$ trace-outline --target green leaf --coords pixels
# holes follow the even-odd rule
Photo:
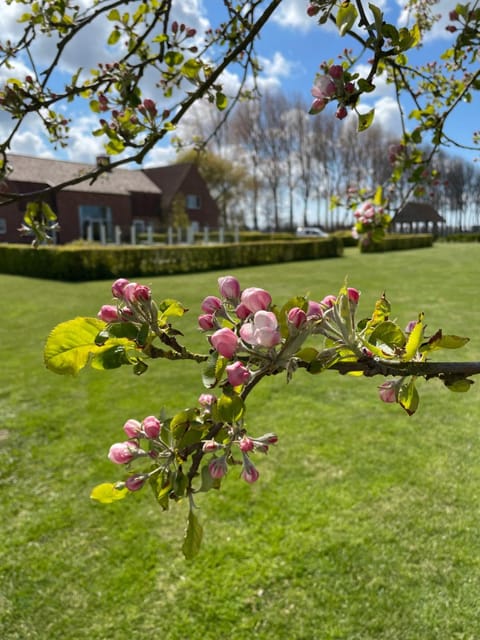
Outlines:
[[[178,51],[168,51],[165,55],[165,61],[167,65],[171,67],[176,66],[182,63],[184,59],[184,58],[183,54]]]
[[[197,78],[199,72],[203,66],[201,62],[195,59],[191,58],[185,62],[181,69],[182,74],[189,79],[193,80]]]
[[[217,403],[217,408],[219,419],[223,422],[234,422],[240,420],[244,413],[245,409],[244,403],[240,396],[236,394],[228,395],[222,394]]]
[[[131,346],[131,342],[122,338],[109,339],[102,345],[95,344],[96,337],[101,330],[105,328],[105,323],[95,318],[78,318],[61,323],[54,328],[47,339],[44,351],[44,360],[46,367],[55,373],[75,375],[96,358],[96,368],[105,368],[98,356],[116,346]]]
[[[217,369],[218,353],[214,350],[209,356],[202,372],[202,381],[204,385],[207,389],[213,388],[217,384],[218,380],[217,375]]]
[[[406,337],[398,325],[391,321],[385,321],[376,327],[369,338],[369,342],[376,345],[380,343],[387,345],[393,349],[397,347],[401,349],[406,345]]]
[[[358,126],[357,128],[359,132],[362,132],[369,128],[373,122],[374,118],[375,110],[374,108],[369,111],[365,113],[358,113]]]
[[[353,3],[349,2],[347,3],[343,3],[338,10],[336,18],[336,24],[339,30],[340,36],[344,36],[353,26],[357,17],[358,13],[356,8]]]
[[[178,413],[172,419],[170,423],[170,430],[172,434],[176,439],[182,437],[185,432],[192,424],[196,419],[199,413],[198,408],[191,408]]]
[[[225,109],[228,105],[228,100],[226,96],[222,93],[221,92],[217,92],[215,96],[215,103],[217,108],[221,111]]]
[[[91,368],[99,370],[108,370],[118,368],[125,364],[129,364],[129,360],[126,354],[125,346],[121,345],[115,345],[101,351],[100,353],[93,355],[91,362]]]
[[[203,536],[203,529],[192,507],[190,508],[186,530],[182,547],[182,551],[186,559],[193,559],[199,552]]]
[[[402,360],[407,361],[411,360],[415,355],[419,349],[423,338],[424,326],[423,321],[424,313],[419,314],[419,319],[415,326],[409,335],[405,348],[405,351]]]
[[[296,357],[305,362],[310,363],[314,361],[318,356],[319,353],[318,350],[312,347],[304,347],[298,351],[295,355]]]
[[[415,386],[415,382],[414,378],[410,378],[410,380],[403,383],[400,387],[398,393],[397,400],[409,415],[413,415],[418,408],[419,400],[419,396],[417,390]]]
[[[122,499],[125,498],[129,491],[127,488],[117,489],[116,487],[116,483],[103,483],[94,487],[91,492],[90,497],[91,498],[103,504],[109,504]]]
[[[454,349],[460,348],[469,342],[469,337],[462,337],[454,335],[443,335],[437,343],[439,348]]]
[[[474,383],[474,381],[466,378],[462,378],[460,379],[452,380],[447,379],[444,381],[445,385],[450,391],[457,392],[467,392]]]
[[[112,46],[116,44],[119,40],[121,36],[121,33],[119,29],[115,28],[110,34],[107,41],[107,44]]]
[[[169,317],[182,317],[187,310],[179,301],[172,299],[165,299],[159,304],[160,320],[166,319]]]

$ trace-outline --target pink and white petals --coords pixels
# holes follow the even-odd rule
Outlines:
[[[228,359],[232,359],[238,349],[238,338],[232,330],[227,328],[223,328],[218,330],[210,337],[210,341],[213,347],[219,354]]]

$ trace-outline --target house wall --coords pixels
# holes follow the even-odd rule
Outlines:
[[[215,201],[211,196],[206,184],[196,168],[192,166],[192,168],[188,173],[181,186],[180,190],[186,197],[189,195],[198,195],[200,198],[200,209],[191,209],[187,208],[187,214],[192,222],[197,222],[201,228],[207,226],[216,229],[219,225],[219,212],[218,207]]]

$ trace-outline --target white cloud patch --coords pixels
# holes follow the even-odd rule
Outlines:
[[[431,30],[424,35],[424,42],[429,43],[435,40],[448,40],[453,38],[452,34],[447,31],[445,27],[451,23],[449,16],[449,12],[455,8],[456,2],[449,0],[438,0],[432,7],[432,13],[439,16],[439,20],[435,22]],[[404,0],[396,0],[400,8],[400,13],[398,19],[398,26],[411,26],[414,20],[414,17],[409,9],[404,7]]]
[[[283,0],[283,1],[272,17],[272,20],[283,27],[286,27],[303,31],[307,31],[316,26],[316,22],[314,17],[308,17],[306,10],[308,5],[305,0]]]

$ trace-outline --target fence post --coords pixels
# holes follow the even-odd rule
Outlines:
[[[203,240],[204,244],[208,244],[209,240],[209,230],[208,226],[205,226],[203,232]]]
[[[93,240],[93,226],[90,221],[87,225],[87,240],[88,242],[92,242]]]
[[[237,224],[235,224],[234,229],[234,241],[235,243],[239,243],[239,225]]]
[[[183,228],[179,227],[177,229],[177,243],[180,244],[182,243],[182,229]]]
[[[194,229],[193,225],[190,225],[187,229],[187,244],[191,245],[194,244]]]
[[[219,229],[219,236],[218,234],[219,239],[219,243],[222,244],[224,243],[224,229],[225,228],[221,227]]]
[[[136,229],[135,225],[131,225],[130,230],[130,242],[132,245],[136,245]]]
[[[167,243],[168,245],[172,245],[173,243],[173,231],[171,227],[168,227],[167,230]]]
[[[100,224],[100,243],[103,245],[107,244],[106,243],[106,228],[104,223]]]
[[[149,225],[147,228],[147,244],[151,245],[152,243],[153,245],[153,229],[152,225]]]
[[[115,243],[116,245],[120,245],[121,244],[121,240],[122,234],[121,227],[118,225],[116,225],[115,228]]]

